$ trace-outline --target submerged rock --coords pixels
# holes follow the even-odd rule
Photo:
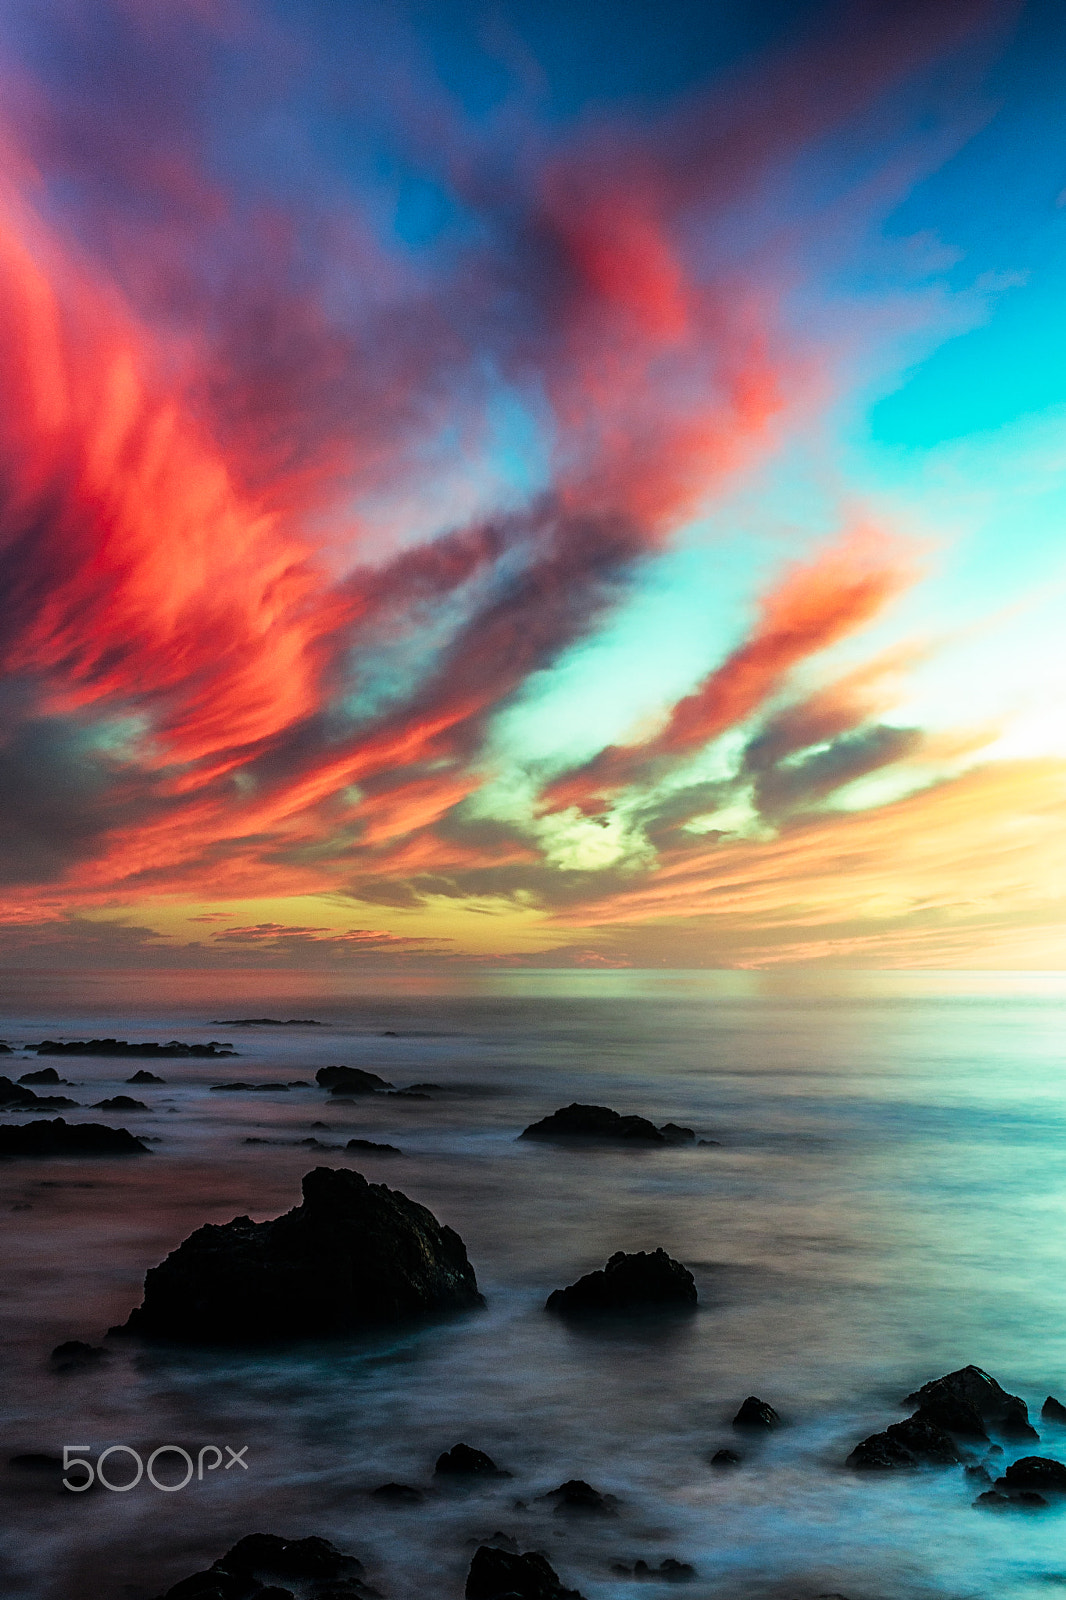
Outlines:
[[[175,1584],[159,1600],[278,1600],[297,1591],[303,1600],[376,1600],[380,1593],[364,1582],[365,1570],[359,1559],[343,1553],[325,1539],[314,1537],[290,1541],[273,1534],[252,1534],[243,1539],[209,1568]]]
[[[344,1148],[354,1153],[368,1153],[389,1156],[399,1156],[403,1153],[399,1148],[387,1143],[380,1143],[358,1138],[351,1138]]]
[[[125,1081],[132,1085],[164,1085],[166,1080],[146,1069],[140,1069]]]
[[[201,1045],[184,1043],[174,1040],[162,1044],[155,1042],[132,1043],[111,1038],[64,1042],[47,1040],[33,1047],[38,1055],[143,1057],[156,1058],[162,1057],[171,1058],[191,1057],[196,1058],[216,1058],[238,1054],[232,1047],[213,1042]]]
[[[4,1076],[0,1076],[0,1107],[6,1110],[67,1109],[77,1106],[78,1102],[64,1096],[40,1096],[30,1088],[21,1083],[17,1084]]]
[[[1066,1464],[1054,1459],[1036,1456],[1027,1456],[1013,1462],[993,1485],[998,1491],[1009,1493],[1020,1490],[1033,1490],[1056,1494],[1066,1494]]]
[[[425,1493],[417,1487],[397,1482],[390,1482],[381,1485],[370,1491],[371,1498],[385,1503],[414,1505],[424,1503]]]
[[[710,1465],[719,1469],[726,1469],[740,1465],[742,1457],[731,1449],[723,1448],[715,1452],[710,1459]]]
[[[108,1156],[150,1153],[147,1146],[123,1128],[116,1129],[97,1123],[67,1124],[62,1117],[19,1125],[0,1124],[0,1158],[72,1156]]]
[[[750,1396],[745,1399],[731,1423],[734,1428],[757,1430],[771,1430],[782,1426],[782,1418],[771,1405],[754,1396]]]
[[[923,1411],[935,1406],[960,1405],[971,1407],[983,1424],[1008,1439],[1037,1439],[1039,1435],[1029,1422],[1027,1406],[1021,1398],[1010,1394],[983,1370],[973,1364],[925,1384],[915,1392],[905,1397],[904,1403],[918,1406]]]
[[[465,1586],[465,1600],[583,1600],[579,1591],[565,1588],[546,1558],[536,1552],[517,1554],[497,1546],[483,1545],[475,1551]]]
[[[226,1224],[201,1226],[145,1278],[144,1304],[133,1312],[123,1330],[155,1339],[194,1344],[240,1343],[339,1335],[484,1305],[461,1237],[401,1192],[368,1181],[357,1172],[319,1167],[303,1177],[303,1203],[276,1219],[255,1224],[245,1215]]]
[[[389,1091],[393,1086],[376,1074],[362,1069],[345,1066],[330,1066],[318,1070],[315,1075],[316,1081],[320,1087],[328,1088],[331,1093],[341,1095],[368,1094]]]
[[[145,1111],[149,1108],[143,1102],[125,1095],[119,1095],[92,1104],[94,1109],[99,1109],[123,1111]]]
[[[973,1508],[994,1511],[1002,1511],[1018,1509],[1037,1510],[1046,1508],[1048,1503],[1040,1494],[1025,1491],[1015,1496],[1008,1496],[991,1489],[979,1495],[972,1504]]]
[[[566,1315],[580,1315],[597,1312],[690,1309],[698,1303],[698,1296],[693,1275],[660,1247],[653,1252],[615,1253],[601,1270],[585,1275],[572,1285],[552,1292],[546,1302],[546,1310]]]
[[[66,1080],[61,1078],[56,1068],[49,1067],[21,1074],[18,1080],[18,1085],[38,1085],[73,1086]]]
[[[542,1501],[554,1502],[555,1513],[602,1516],[616,1515],[618,1503],[616,1497],[596,1490],[584,1480],[568,1480],[556,1489],[538,1497]]]
[[[949,1393],[942,1393],[929,1396],[912,1415],[914,1420],[927,1423],[959,1437],[988,1443],[988,1436],[977,1408],[967,1400]]]
[[[95,1347],[81,1341],[71,1340],[58,1345],[51,1351],[49,1359],[54,1369],[58,1372],[64,1373],[92,1369],[109,1358],[109,1352],[103,1347]]]
[[[624,1116],[606,1107],[571,1103],[528,1127],[519,1135],[520,1139],[569,1142],[574,1141],[664,1145],[668,1142],[666,1135],[645,1118],[633,1115]]]
[[[1066,1424],[1066,1406],[1049,1394],[1041,1407],[1041,1417],[1043,1421],[1061,1424]]]
[[[959,1464],[961,1458],[950,1435],[932,1424],[911,1418],[892,1425],[883,1432],[872,1435],[859,1443],[847,1458],[846,1465],[855,1469],[870,1470],[913,1469],[924,1466],[943,1466]]]
[[[441,1454],[435,1463],[435,1475],[456,1478],[489,1478],[498,1479],[511,1477],[511,1473],[498,1467],[486,1453],[460,1442],[450,1450]]]
[[[642,1559],[636,1560],[632,1568],[621,1562],[612,1563],[611,1570],[617,1576],[642,1580],[648,1580],[660,1582],[688,1582],[694,1580],[697,1575],[695,1568],[689,1564],[669,1557],[662,1560],[656,1569]]]

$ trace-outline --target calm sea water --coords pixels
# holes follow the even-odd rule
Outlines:
[[[1,1591],[14,1600],[148,1600],[252,1530],[321,1534],[361,1557],[391,1600],[460,1596],[473,1544],[498,1530],[546,1553],[564,1580],[594,1600],[634,1593],[609,1563],[674,1556],[696,1566],[692,1597],[807,1597],[834,1590],[857,1600],[941,1596],[1033,1600],[1066,1584],[1066,1511],[996,1517],[970,1509],[975,1490],[958,1471],[891,1478],[856,1477],[840,1465],[856,1440],[902,1416],[899,1399],[925,1379],[974,1361],[1036,1409],[1049,1391],[1066,1400],[1066,984],[1060,976],[852,976],[512,973],[424,986],[399,978],[340,996],[328,981],[208,989],[192,974],[92,984],[21,977],[0,1023],[9,1042],[110,1033],[125,1038],[233,1039],[239,1060],[162,1062],[163,1088],[125,1089],[136,1062],[78,1058],[55,1063],[84,1103],[123,1091],[150,1102],[148,1114],[66,1113],[124,1124],[159,1139],[150,1157],[125,1161],[6,1162],[1,1168],[3,1361],[2,1454],[118,1444],[247,1447],[248,1470],[217,1471],[173,1494],[139,1486],[76,1496],[5,1467]],[[318,1163],[352,1166],[424,1203],[463,1235],[489,1309],[397,1337],[256,1353],[184,1353],[122,1345],[101,1371],[55,1376],[46,1355],[63,1338],[96,1340],[138,1302],[144,1273],[201,1222],[277,1215],[298,1201],[301,1174]],[[622,1250],[664,1247],[692,1269],[701,1310],[680,1327],[573,1331],[543,1313],[545,1295]],[[717,1148],[658,1151],[563,1150],[515,1142],[527,1122],[575,1098],[692,1126]],[[211,1094],[215,1081],[305,1078],[334,1061],[368,1067],[399,1085],[430,1079],[446,1089],[432,1100],[331,1103],[319,1089],[248,1095]],[[433,1493],[421,1507],[383,1506],[366,1492],[389,1479],[428,1485],[436,1455],[460,1439],[488,1451],[514,1477],[470,1494]],[[707,1466],[714,1449],[737,1444],[728,1420],[749,1392],[770,1401],[789,1423],[726,1474]],[[619,1516],[588,1524],[556,1516],[535,1498],[574,1476],[618,1497]],[[400,1146],[400,1160],[243,1142],[311,1136],[333,1144],[360,1135]],[[211,1019],[256,1012],[321,1018],[329,1027],[221,1030]],[[1066,1431],[1042,1427],[1042,1452],[1066,1460]],[[37,1063],[8,1057],[1,1069],[13,1077]]]

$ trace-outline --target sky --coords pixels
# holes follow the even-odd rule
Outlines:
[[[0,0],[0,966],[10,969],[508,967],[1061,969],[1066,963],[1066,12],[1042,0],[661,0],[496,0]]]

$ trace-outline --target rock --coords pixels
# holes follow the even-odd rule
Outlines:
[[[615,1496],[602,1494],[583,1480],[568,1480],[556,1489],[538,1497],[542,1501],[554,1501],[555,1513],[609,1516],[616,1515],[618,1502]]]
[[[132,1085],[164,1085],[166,1080],[146,1069],[140,1069],[125,1081]]]
[[[424,1492],[416,1487],[396,1482],[388,1482],[370,1491],[371,1497],[381,1502],[397,1504],[420,1504],[424,1502],[425,1496]]]
[[[409,1089],[388,1090],[386,1098],[402,1098],[406,1100],[429,1101],[432,1097],[428,1094]],[[330,1093],[336,1093],[343,1092],[335,1088]]]
[[[153,1339],[195,1344],[225,1344],[340,1335],[484,1305],[462,1239],[424,1207],[383,1185],[370,1184],[359,1172],[318,1167],[303,1178],[303,1203],[280,1217],[257,1224],[242,1216],[225,1225],[203,1225],[146,1276],[144,1303],[131,1314],[124,1330]]]
[[[913,1469],[923,1466],[942,1466],[958,1464],[961,1459],[950,1435],[931,1424],[910,1419],[892,1425],[885,1431],[868,1437],[855,1447],[846,1460],[846,1466],[864,1470]]]
[[[697,1576],[695,1568],[674,1558],[665,1558],[656,1569],[643,1560],[639,1558],[631,1568],[620,1562],[612,1564],[611,1571],[619,1576],[662,1582],[690,1582]]]
[[[509,1478],[512,1474],[498,1467],[487,1454],[460,1442],[450,1450],[441,1454],[435,1463],[435,1475],[456,1478]]]
[[[552,1292],[545,1303],[549,1311],[569,1315],[616,1311],[639,1311],[651,1309],[690,1309],[697,1304],[698,1295],[692,1274],[660,1248],[653,1252],[614,1253],[602,1269],[585,1275],[572,1285]]]
[[[123,1128],[116,1129],[98,1123],[68,1124],[61,1117],[51,1121],[43,1120],[21,1125],[0,1124],[0,1158],[72,1156],[108,1156],[150,1153],[147,1146]]]
[[[578,1591],[563,1587],[556,1573],[545,1558],[537,1552],[517,1554],[495,1546],[482,1545],[475,1551],[465,1586],[465,1600],[583,1600]]]
[[[0,1075],[0,1107],[6,1110],[39,1109],[68,1109],[76,1106],[78,1102],[62,1096],[40,1096],[27,1086],[13,1083],[9,1078]]]
[[[734,1428],[757,1430],[771,1430],[782,1426],[782,1419],[772,1406],[757,1397],[750,1396],[745,1399],[731,1423]]]
[[[1054,1459],[1035,1456],[1027,1456],[1015,1461],[1007,1468],[1002,1477],[996,1480],[994,1487],[1001,1492],[1012,1492],[1016,1490],[1034,1490],[1057,1494],[1066,1494],[1066,1464]]]
[[[1043,1421],[1061,1424],[1066,1424],[1066,1406],[1049,1394],[1045,1400],[1041,1410],[1041,1417]]]
[[[1037,1510],[1046,1508],[1049,1504],[1041,1495],[1031,1492],[1024,1492],[1009,1497],[994,1490],[989,1490],[979,1495],[972,1504],[974,1508],[995,1511],[1001,1511],[1018,1509]]]
[[[662,1145],[667,1143],[666,1136],[647,1119],[637,1116],[623,1116],[607,1107],[573,1103],[529,1126],[519,1135],[520,1139],[555,1141],[575,1141]]]
[[[59,1085],[72,1086],[62,1079],[55,1068],[50,1067],[24,1073],[18,1078],[18,1085]]]
[[[735,1452],[724,1447],[715,1452],[710,1459],[710,1465],[716,1468],[725,1469],[739,1465],[742,1458]]]
[[[399,1091],[402,1093],[412,1094],[416,1093],[430,1095],[435,1092],[445,1092],[442,1085],[430,1082],[420,1082],[406,1086],[406,1089]]]
[[[329,1089],[331,1093],[346,1095],[377,1093],[390,1090],[393,1086],[376,1074],[361,1069],[344,1066],[330,1066],[318,1070],[315,1075],[316,1081],[320,1087]]]
[[[482,1541],[475,1541],[492,1547],[509,1551],[515,1554],[519,1554],[519,1547],[517,1541],[509,1535],[498,1530]]]
[[[348,1141],[345,1147],[348,1151],[390,1156],[399,1156],[404,1154],[399,1148],[386,1143],[379,1143],[363,1139],[353,1138]]]
[[[294,1596],[289,1584],[295,1584],[304,1600],[377,1600],[379,1592],[364,1583],[364,1566],[357,1558],[342,1553],[325,1539],[314,1537],[290,1541],[272,1534],[256,1534],[245,1537],[207,1570],[173,1585],[160,1600],[279,1600],[279,1596]]]
[[[46,1040],[35,1046],[27,1047],[34,1049],[38,1055],[116,1056],[121,1057],[214,1058],[237,1055],[232,1047],[212,1042],[203,1045],[182,1043],[175,1040],[162,1044],[154,1042],[132,1043],[111,1038],[64,1042]]]
[[[58,1345],[52,1350],[49,1359],[56,1372],[70,1372],[90,1369],[109,1359],[109,1352],[103,1347],[95,1347],[81,1341],[71,1340]]]
[[[117,1111],[146,1111],[148,1108],[145,1103],[125,1095],[119,1095],[92,1104],[93,1108]]]
[[[236,1026],[248,1027],[253,1026],[329,1026],[314,1019],[278,1019],[267,1017],[256,1017],[252,1018],[224,1019],[215,1019],[210,1025],[231,1027]]]
[[[1029,1422],[1027,1407],[1021,1398],[1008,1393],[981,1368],[971,1365],[929,1382],[905,1398],[904,1403],[925,1407],[935,1402],[958,1401],[968,1403],[977,1413],[982,1423],[1004,1437],[1015,1439],[1038,1439],[1038,1434]]]
[[[959,1396],[948,1393],[930,1395],[913,1414],[913,1419],[924,1422],[960,1437],[989,1442],[980,1414],[973,1404]]]
[[[966,1476],[976,1484],[981,1484],[991,1487],[993,1481],[991,1475],[985,1465],[967,1465],[964,1470]]]
[[[232,1081],[210,1086],[212,1092],[288,1092],[293,1084],[282,1082],[271,1082],[249,1083],[242,1081]],[[302,1084],[298,1086],[309,1086]]]
[[[696,1141],[695,1130],[685,1127],[679,1126],[671,1122],[663,1125],[660,1131],[667,1144],[679,1146],[686,1145],[695,1145]]]

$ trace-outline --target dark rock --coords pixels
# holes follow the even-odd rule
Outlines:
[[[1066,1424],[1066,1407],[1050,1394],[1045,1400],[1041,1410],[1041,1417],[1043,1421],[1061,1424]]]
[[[348,1141],[345,1147],[348,1151],[361,1152],[389,1156],[399,1156],[403,1153],[399,1148],[386,1143],[379,1143],[363,1139],[353,1138]]]
[[[415,1093],[420,1093],[431,1094],[437,1092],[444,1092],[443,1086],[433,1083],[421,1082],[409,1085],[402,1092],[410,1094]]]
[[[391,1089],[392,1085],[373,1072],[341,1065],[321,1068],[315,1074],[316,1081],[320,1087],[329,1089],[331,1093],[346,1095],[378,1093]]]
[[[164,1085],[166,1080],[146,1069],[140,1069],[125,1081],[132,1085]]]
[[[5,1042],[0,1042],[0,1054],[13,1053],[11,1047]]]
[[[946,1393],[930,1395],[917,1409],[912,1416],[914,1420],[927,1423],[959,1437],[988,1442],[988,1436],[979,1412],[973,1404],[957,1395]]]
[[[0,1158],[71,1156],[107,1156],[149,1153],[147,1146],[125,1129],[117,1129],[96,1123],[68,1124],[61,1117],[50,1121],[36,1121],[20,1126],[0,1123]]]
[[[457,1478],[489,1478],[498,1479],[512,1477],[509,1472],[498,1467],[487,1454],[464,1443],[459,1443],[450,1450],[441,1454],[435,1463],[435,1475]]]
[[[1028,1456],[1015,1461],[1006,1470],[1002,1477],[996,1480],[995,1488],[1001,1492],[1012,1492],[1016,1490],[1037,1490],[1047,1493],[1066,1494],[1066,1464],[1054,1459],[1035,1456]]]
[[[210,1025],[215,1026],[245,1026],[328,1026],[313,1019],[277,1019],[266,1017],[255,1018],[223,1019],[215,1019]]]
[[[993,1511],[1003,1511],[1020,1509],[1027,1510],[1037,1510],[1047,1508],[1048,1502],[1040,1495],[1033,1492],[1024,1492],[1011,1496],[1007,1496],[994,1490],[989,1490],[979,1495],[972,1504],[974,1508]]]
[[[993,1481],[992,1477],[987,1468],[982,1464],[965,1466],[964,1471],[966,1476],[974,1482],[986,1485],[990,1487]]]
[[[528,1126],[518,1137],[522,1139],[557,1141],[585,1141],[663,1145],[667,1143],[665,1136],[647,1119],[637,1116],[624,1116],[606,1107],[573,1103]]]
[[[83,1041],[62,1042],[47,1040],[32,1048],[40,1055],[172,1058],[188,1057],[199,1058],[216,1058],[237,1054],[232,1048],[213,1042],[203,1045],[182,1043],[175,1040],[162,1044],[153,1042],[135,1043],[108,1038]]]
[[[250,1083],[242,1081],[230,1081],[225,1083],[210,1086],[212,1092],[288,1092],[294,1085],[284,1082],[270,1082]],[[305,1084],[296,1084],[300,1087],[309,1086]]]
[[[325,1539],[314,1537],[290,1541],[275,1535],[254,1534],[243,1539],[208,1569],[174,1585],[160,1600],[276,1600],[294,1593],[286,1584],[295,1583],[303,1600],[377,1600],[378,1592],[365,1584],[363,1563],[341,1552]]]
[[[741,1464],[741,1457],[735,1452],[729,1449],[723,1448],[715,1452],[710,1459],[710,1465],[720,1469],[730,1468]]]
[[[554,1570],[545,1558],[537,1552],[517,1554],[498,1547],[483,1545],[475,1551],[465,1586],[465,1600],[583,1600],[579,1592],[563,1586]]]
[[[429,1101],[432,1097],[428,1094],[409,1089],[388,1090],[386,1098],[403,1098],[407,1100],[425,1101]],[[335,1093],[342,1092],[335,1088],[330,1093]]]
[[[289,1088],[311,1088],[313,1086],[309,1080],[288,1080],[286,1086]]]
[[[660,1131],[666,1143],[670,1145],[694,1145],[696,1141],[695,1131],[686,1127],[679,1126],[671,1122],[663,1125]]]
[[[552,1292],[546,1302],[546,1309],[565,1315],[655,1309],[689,1309],[697,1305],[698,1297],[694,1279],[689,1271],[660,1248],[653,1252],[614,1253],[603,1269],[585,1275],[572,1285]]]
[[[771,1430],[782,1426],[782,1419],[773,1407],[755,1396],[749,1396],[744,1401],[732,1421],[732,1426],[736,1428],[755,1430]]]
[[[144,1304],[133,1312],[123,1330],[150,1338],[192,1344],[241,1343],[336,1335],[484,1305],[461,1238],[426,1209],[398,1191],[370,1183],[357,1172],[318,1167],[303,1178],[303,1203],[277,1219],[260,1223],[241,1216],[224,1225],[203,1225],[146,1276]]]
[[[29,1071],[19,1076],[18,1083],[22,1085],[58,1085],[72,1086],[66,1080],[62,1079],[55,1068],[49,1067],[33,1071]]]
[[[611,1570],[618,1576],[662,1582],[690,1582],[697,1576],[695,1568],[674,1558],[665,1558],[656,1569],[643,1560],[638,1559],[631,1568],[621,1563],[613,1563]]]
[[[370,1491],[371,1497],[381,1502],[399,1504],[420,1504],[424,1502],[425,1496],[424,1492],[416,1487],[396,1482],[389,1482]]]
[[[52,1350],[49,1360],[57,1372],[70,1372],[90,1369],[107,1360],[110,1354],[104,1347],[95,1347],[81,1341],[71,1340],[58,1345]]]
[[[912,1418],[892,1425],[882,1433],[875,1434],[862,1441],[847,1458],[846,1466],[866,1470],[913,1469],[923,1466],[941,1466],[959,1464],[960,1458],[951,1436],[933,1425]]]
[[[0,1075],[0,1106],[6,1110],[39,1109],[68,1109],[78,1105],[75,1101],[63,1096],[40,1096],[27,1086],[13,1083],[9,1078]]]
[[[1022,1398],[1010,1394],[978,1366],[970,1365],[929,1382],[906,1397],[904,1403],[923,1407],[935,1401],[962,1401],[973,1407],[983,1424],[1004,1437],[1016,1439],[1035,1439],[1039,1437],[1029,1421],[1027,1408]]]
[[[148,1109],[145,1103],[125,1095],[119,1095],[92,1104],[94,1109],[102,1109],[116,1111],[144,1111]]]
[[[554,1501],[556,1514],[588,1514],[602,1516],[616,1515],[618,1502],[615,1496],[602,1494],[583,1480],[568,1480],[556,1489],[538,1497],[539,1501]]]

